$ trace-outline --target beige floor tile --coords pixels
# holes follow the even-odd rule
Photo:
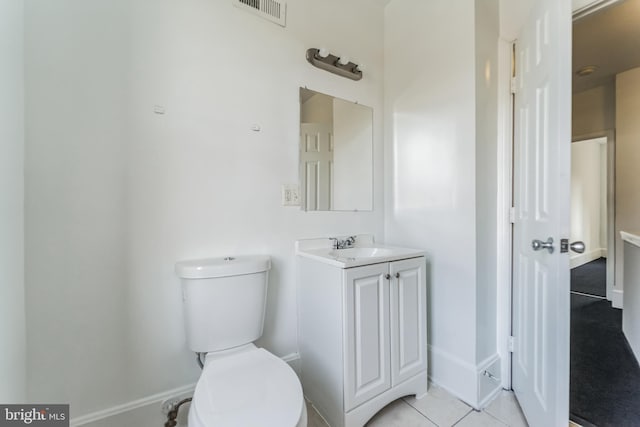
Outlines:
[[[505,427],[506,425],[486,412],[482,412],[472,411],[455,425],[455,427]]]
[[[486,409],[486,412],[508,425],[512,427],[528,427],[528,425],[515,396],[513,392],[509,392],[503,390]]]
[[[430,384],[427,396],[417,401],[414,397],[408,397],[404,400],[440,427],[449,427],[453,425],[471,411],[471,407],[454,397],[446,391],[434,384]]]
[[[419,413],[413,408],[401,399],[398,399],[388,405],[375,415],[366,425],[366,427],[437,427],[437,426]]]

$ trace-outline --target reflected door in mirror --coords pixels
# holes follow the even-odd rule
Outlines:
[[[300,137],[300,187],[302,191],[303,209],[313,210],[369,211],[373,209],[373,139],[372,108],[306,89],[300,88],[301,106]]]
[[[333,149],[332,145],[333,137],[331,126],[325,123],[301,123],[302,145],[301,150],[302,180],[303,197],[305,210],[331,210],[333,199]]]

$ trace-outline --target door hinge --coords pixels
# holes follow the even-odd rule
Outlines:
[[[510,336],[508,339],[508,351],[512,353],[514,352],[514,348],[515,344],[514,345],[515,340],[513,336]]]
[[[514,224],[516,221],[516,212],[515,207],[510,207],[509,212],[509,219],[510,223]]]
[[[510,92],[513,94],[517,93],[516,92],[517,84],[516,77],[512,77],[510,83]]]

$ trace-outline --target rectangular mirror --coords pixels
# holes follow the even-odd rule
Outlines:
[[[317,92],[304,88],[300,88],[300,103],[301,107],[300,122],[300,182],[302,209],[309,211],[371,211],[373,207],[373,112],[372,108]]]

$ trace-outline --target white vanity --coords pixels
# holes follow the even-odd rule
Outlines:
[[[424,251],[375,244],[371,235],[356,236],[354,246],[342,249],[334,249],[334,242],[328,239],[299,240],[296,244],[298,267],[299,344],[301,362],[301,378],[305,395],[332,427],[361,427],[382,408],[397,398],[408,395],[424,396],[427,391],[427,369],[426,264]]]

